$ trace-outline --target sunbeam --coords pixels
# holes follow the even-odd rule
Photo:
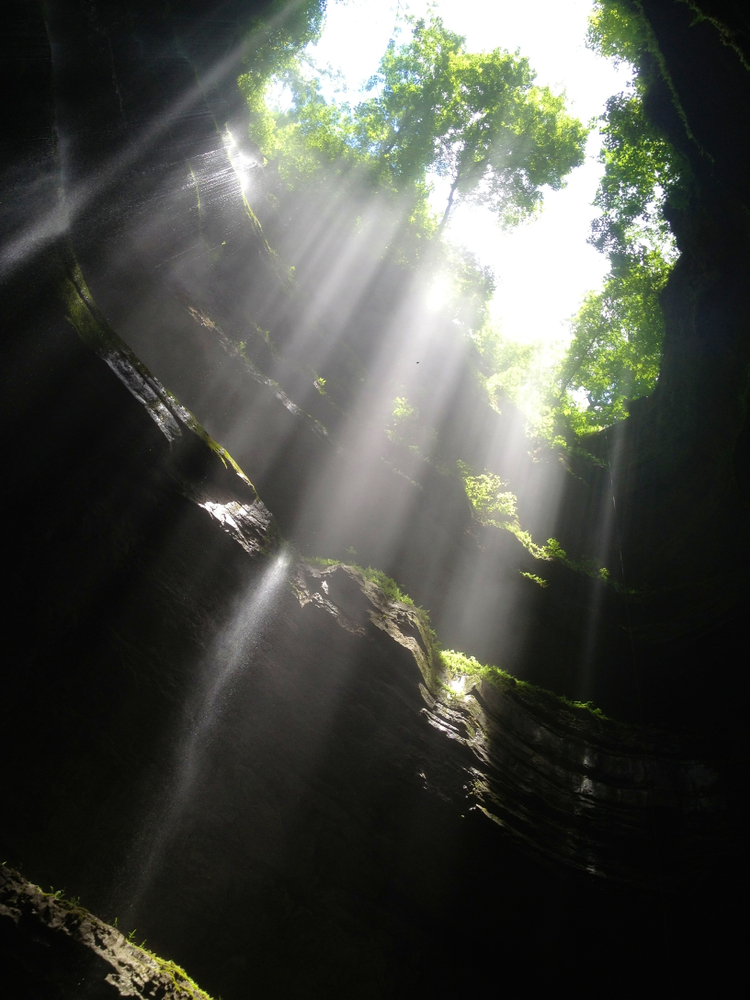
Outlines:
[[[0,400],[8,450],[4,604],[9,661],[0,707],[7,819],[0,826],[0,994],[49,1000],[102,995],[207,997],[177,962],[217,998],[460,996],[491,983],[512,995],[730,996],[743,976],[735,943],[744,893],[744,640],[750,551],[748,193],[747,27],[727,0],[538,0],[468,4],[460,0],[233,0],[158,4],[144,0],[48,0],[12,6],[2,33],[8,122],[0,149],[4,344]]]

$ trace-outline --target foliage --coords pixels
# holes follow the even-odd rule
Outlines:
[[[363,567],[354,563],[344,564],[360,573],[367,580],[376,584],[390,601],[395,601],[409,605],[414,606],[414,602],[411,597],[400,589],[399,585],[382,571],[369,566]],[[333,566],[344,565],[341,560],[317,557],[305,557],[305,561],[321,568],[327,568]]]
[[[544,545],[535,542],[529,532],[521,528],[516,513],[517,497],[512,493],[503,489],[507,484],[497,475],[486,472],[475,477],[466,463],[458,460],[457,465],[464,482],[464,488],[480,523],[506,530],[513,534],[533,558],[549,562],[559,561],[573,571],[610,584],[610,572],[595,559],[587,558],[576,560],[570,558],[557,540],[550,537]],[[522,575],[546,587],[548,582],[534,574],[522,571]]]
[[[271,143],[275,127],[273,116],[266,104],[265,97],[268,83],[272,75],[291,65],[300,50],[320,36],[327,0],[300,0],[291,4],[286,0],[271,0],[264,11],[251,20],[245,43],[247,54],[245,58],[245,72],[238,78],[238,84],[247,102],[252,137],[263,151]]]
[[[619,589],[616,583],[611,582],[609,571],[597,560],[592,558],[572,559],[555,538],[548,538],[544,545],[534,541],[532,535],[521,527],[517,514],[517,497],[507,489],[507,484],[499,475],[486,471],[476,476],[468,464],[460,460],[455,464],[464,484],[464,488],[478,521],[482,524],[508,531],[515,536],[524,548],[534,559],[547,562],[559,562],[574,572],[588,576]],[[522,575],[544,587],[548,587],[548,581],[533,573],[520,571]]]
[[[595,0],[594,8],[590,17],[587,38],[587,47],[614,61],[616,66],[624,62],[634,66],[638,65],[642,53],[647,45],[647,32],[642,19],[636,16],[633,5],[622,0]]]
[[[292,63],[302,48],[320,37],[326,6],[326,0],[299,0],[291,4],[286,0],[270,0],[263,11],[250,19],[245,42],[245,61],[246,71],[240,78],[240,85],[246,93],[261,92],[272,75],[281,71]]]
[[[586,131],[579,121],[565,114],[565,99],[535,85],[528,61],[497,49],[490,53],[466,54],[462,38],[447,30],[438,17],[410,20],[412,39],[403,47],[391,43],[371,84],[381,92],[356,110],[361,143],[384,166],[395,180],[423,178],[430,169],[452,182],[444,217],[444,223],[457,197],[487,205],[505,225],[512,225],[533,213],[541,203],[541,186],[562,187],[564,175],[582,162]]]
[[[286,185],[296,188],[315,179],[318,174],[328,177],[340,175],[365,162],[354,147],[352,123],[346,105],[330,104],[323,97],[319,80],[304,75],[299,64],[295,62],[280,75],[292,95],[292,103],[288,110],[276,114],[273,140],[264,147],[265,154],[277,158],[279,175]]]
[[[422,184],[431,170],[451,181],[443,224],[457,198],[489,206],[504,225],[512,225],[533,214],[541,203],[544,184],[556,190],[563,186],[565,175],[582,162],[586,130],[579,121],[565,113],[565,96],[556,96],[546,87],[537,87],[527,60],[497,49],[489,53],[466,53],[463,38],[445,28],[440,18],[431,15],[426,19],[405,18],[411,29],[411,39],[400,47],[392,40],[368,88],[376,94],[353,109],[354,145],[375,163],[380,180],[400,190],[409,185]]]
[[[509,485],[497,475],[486,471],[479,475],[472,475],[470,467],[464,462],[459,460],[457,466],[463,480],[465,492],[480,522],[484,524],[490,524],[500,527],[506,527],[509,519],[515,523],[517,497],[505,488]]]
[[[501,393],[514,399],[518,398],[522,385],[526,382],[539,350],[538,345],[531,343],[524,343],[504,338],[499,328],[489,323],[485,323],[471,335],[471,341],[479,356],[479,368],[484,380],[490,398],[496,398]]]
[[[593,222],[590,243],[610,258],[610,272],[600,293],[589,292],[571,324],[573,338],[559,373],[557,389],[557,423],[567,427],[568,433],[580,433],[608,425],[627,416],[629,402],[652,392],[657,383],[664,326],[659,298],[678,254],[665,215],[665,204],[679,202],[688,180],[685,164],[644,112],[645,81],[638,75],[624,92],[610,98],[599,124],[603,142],[600,158],[605,170],[594,202],[602,214]],[[616,61],[639,65],[651,43],[648,25],[635,7],[617,0],[598,0],[590,22],[588,45]],[[587,409],[581,414],[577,400],[586,396]]]
[[[414,602],[410,596],[401,590],[398,584],[391,578],[381,571],[369,566],[365,568],[357,567],[367,580],[377,585],[389,600],[398,602],[414,606]]]
[[[286,109],[272,112],[264,102],[262,116],[259,112],[251,121],[250,134],[266,158],[265,178],[267,190],[276,189],[271,201],[281,200],[293,192],[303,192],[311,202],[329,205],[335,199],[337,218],[345,219],[347,228],[365,234],[366,221],[363,217],[362,206],[368,206],[367,218],[391,219],[391,225],[384,228],[392,235],[386,246],[376,248],[378,253],[401,265],[419,262],[429,250],[439,224],[428,203],[429,188],[423,179],[398,188],[385,182],[377,162],[358,146],[352,111],[347,104],[328,103],[323,96],[319,80],[304,72],[299,60],[288,66],[275,78],[286,86],[292,102]]]
[[[292,109],[277,117],[274,137],[264,123],[260,136],[266,155],[279,155],[280,170],[288,183],[297,183],[324,163],[345,170],[355,165],[366,170],[373,186],[397,193],[425,211],[428,175],[433,172],[450,180],[450,192],[442,223],[458,198],[487,205],[505,225],[512,225],[534,213],[542,202],[542,187],[562,188],[565,175],[582,162],[586,130],[578,120],[565,113],[565,98],[537,85],[526,59],[498,50],[488,53],[466,53],[463,38],[445,28],[440,18],[431,15],[426,19],[405,18],[412,37],[403,46],[391,40],[376,75],[368,82],[372,96],[352,109],[348,104],[326,104],[317,80],[308,78],[289,59],[277,72],[292,92]],[[250,76],[241,80],[249,99],[255,100],[261,90]]]
[[[432,14],[420,20],[406,17],[407,40],[391,42],[363,100],[355,106],[325,100],[321,83],[299,46],[319,30],[321,5],[302,3],[307,19],[299,15],[294,33],[289,27],[255,34],[253,63],[239,80],[250,110],[249,138],[256,144],[263,167],[256,172],[264,200],[258,210],[274,243],[289,229],[300,208],[325,205],[330,215],[326,231],[337,225],[345,236],[356,230],[375,256],[403,266],[427,265],[447,298],[440,310],[464,337],[487,325],[487,304],[494,291],[494,276],[467,251],[437,239],[441,225],[429,202],[431,178],[442,174],[451,188],[442,222],[458,200],[486,204],[508,226],[538,210],[544,187],[561,188],[566,174],[582,161],[586,129],[565,111],[565,99],[536,84],[526,59],[503,52],[466,53],[463,38],[450,31]],[[267,103],[282,83],[291,102],[275,109]],[[392,432],[416,430],[419,441],[432,431],[418,427],[418,415]],[[340,384],[329,370],[330,397],[340,402]],[[409,386],[393,385],[393,397],[411,394]],[[373,217],[379,220],[371,241],[368,228]],[[416,408],[429,412],[419,399]]]
[[[418,411],[408,403],[408,400],[404,397],[399,397],[394,400],[393,418],[398,422],[402,421],[418,414]]]
[[[492,407],[501,413],[507,412],[507,402],[511,403],[523,417],[528,435],[551,442],[555,435],[555,407],[559,407],[557,387],[561,345],[539,342],[526,343],[505,338],[500,329],[487,322],[469,337],[477,353],[476,362],[478,380],[484,389]]]
[[[676,153],[644,114],[642,91],[638,85],[632,84],[624,92],[609,99],[601,119],[603,144],[600,160],[604,166],[604,172],[594,204],[602,210],[601,217],[593,222],[590,243],[609,256],[614,273],[620,273],[639,263],[645,264],[657,257],[664,261],[674,257],[674,246],[669,227],[664,217],[664,206],[667,198],[678,191],[683,172]]]
[[[574,572],[580,573],[607,584],[611,582],[609,572],[598,560],[591,558],[574,559],[570,558],[557,540],[550,537],[544,545],[535,543],[530,533],[521,529],[517,523],[510,522],[500,525],[515,535],[527,551],[536,559],[547,561],[558,561]],[[533,579],[533,575],[522,573]]]
[[[658,379],[663,331],[663,319],[659,298],[672,264],[655,252],[620,274],[612,273],[600,293],[588,293],[572,324],[573,338],[559,372],[559,383],[562,396],[570,403],[572,393],[586,393],[588,409],[579,416],[576,407],[566,406],[563,411],[573,429],[579,433],[605,426],[627,415],[629,401],[651,393]]]
[[[587,712],[601,720],[607,719],[603,712],[589,701],[585,702],[574,701],[548,690],[518,679],[497,666],[480,664],[474,657],[452,650],[442,650],[439,655],[449,675],[465,675],[478,677],[488,681],[504,693],[511,693],[520,700],[533,708],[543,707],[558,711],[564,708]]]
[[[493,270],[488,266],[483,266],[472,252],[464,247],[459,247],[449,243],[441,243],[436,254],[436,268],[439,279],[449,291],[447,304],[455,326],[469,338],[474,339],[475,331],[487,327],[488,311],[488,304],[495,291],[495,280]]]
[[[595,559],[574,560],[570,558],[557,540],[550,537],[544,546],[534,542],[530,532],[522,530],[517,517],[517,497],[505,488],[508,484],[497,475],[486,471],[480,475],[472,475],[472,471],[466,463],[459,460],[457,466],[464,483],[465,492],[480,523],[510,531],[536,560],[559,561],[572,570],[609,583],[609,572]],[[535,574],[522,571],[523,575],[545,587],[549,584]]]
[[[409,445],[422,443],[424,436],[424,430],[420,425],[420,419],[419,409],[411,404],[406,396],[400,396],[393,400],[393,408],[389,425],[386,429],[386,434],[390,440],[404,444]]]

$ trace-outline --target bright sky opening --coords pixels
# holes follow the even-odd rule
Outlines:
[[[578,310],[585,292],[599,289],[609,266],[606,258],[587,243],[591,221],[598,213],[592,206],[602,168],[596,159],[600,146],[598,134],[593,131],[588,142],[586,163],[571,174],[566,187],[558,192],[546,190],[543,210],[537,218],[509,233],[501,231],[488,209],[458,204],[452,213],[447,235],[473,252],[483,264],[493,267],[498,288],[491,304],[491,315],[506,337],[521,341],[542,341],[550,344],[570,340],[566,321]],[[538,84],[550,86],[555,93],[566,92],[570,111],[586,123],[603,112],[607,98],[623,90],[632,74],[628,66],[617,67],[585,48],[587,22],[592,6],[590,0],[502,0],[441,0],[431,5],[449,29],[465,36],[467,51],[516,50],[528,58]],[[317,63],[340,71],[350,102],[356,103],[363,84],[374,74],[396,26],[399,12],[423,16],[430,6],[426,0],[413,0],[408,5],[387,0],[329,0],[323,36],[312,52]],[[432,202],[437,213],[442,216],[447,196],[445,183],[435,178]],[[329,99],[335,95],[333,83],[322,88]]]

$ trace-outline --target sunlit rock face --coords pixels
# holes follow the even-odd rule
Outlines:
[[[91,618],[70,620],[71,593],[45,594],[46,618],[36,624],[35,649],[45,654],[9,681],[10,704],[32,701],[43,728],[10,719],[4,731],[16,760],[8,790],[18,819],[4,834],[4,848],[53,884],[74,884],[88,905],[147,938],[150,947],[177,960],[214,994],[241,996],[249,975],[259,988],[344,995],[362,983],[373,996],[390,996],[403,985],[462,983],[461,958],[434,960],[435,943],[448,926],[458,957],[470,946],[491,952],[497,934],[511,941],[520,967],[532,963],[541,934],[555,966],[522,973],[537,988],[561,974],[594,984],[615,958],[614,943],[635,918],[660,940],[652,906],[654,867],[684,920],[693,913],[692,866],[713,870],[724,842],[723,789],[711,766],[686,760],[677,741],[559,712],[534,712],[484,686],[447,691],[439,685],[429,636],[413,608],[389,600],[354,569],[312,567],[286,554],[262,505],[171,404],[171,422],[156,420],[147,390],[163,393],[156,381],[134,365],[123,383],[127,351],[116,365],[108,356],[78,366],[78,393],[101,382],[100,433],[123,427],[139,460],[113,495],[101,450],[88,482],[79,471],[64,491],[85,483],[86,504],[68,525],[62,572],[82,586],[106,564],[121,573],[128,586],[115,589],[116,613],[79,595],[74,605],[91,607]],[[666,975],[658,945],[647,945],[647,968],[628,974],[628,990]],[[571,929],[585,935],[593,954],[582,978],[569,954]],[[191,461],[181,461],[173,427],[195,440]],[[592,906],[603,920],[601,930],[588,926]]]
[[[246,5],[226,4],[220,17],[197,11],[176,20],[125,1],[85,10],[74,5],[50,7],[56,128],[61,137],[44,178],[63,172],[64,196],[38,229],[50,238],[63,226],[95,302],[134,352],[238,461],[276,516],[282,530],[305,554],[343,558],[354,548],[357,561],[385,569],[429,610],[442,641],[542,685],[598,703],[617,717],[705,726],[707,707],[689,693],[702,682],[703,664],[717,654],[728,659],[741,627],[748,547],[745,476],[744,390],[747,246],[737,157],[724,152],[735,143],[726,119],[709,113],[689,68],[703,60],[713,88],[745,86],[743,72],[725,62],[733,53],[707,21],[693,31],[679,5],[655,5],[654,18],[694,121],[689,142],[667,86],[654,82],[647,103],[698,176],[693,205],[672,208],[682,258],[665,296],[667,333],[660,386],[625,425],[588,443],[604,465],[564,468],[553,454],[529,456],[520,416],[507,406],[501,417],[482,400],[452,331],[437,321],[422,331],[410,276],[386,265],[372,270],[359,243],[345,243],[332,211],[329,230],[307,234],[309,218],[282,231],[284,253],[277,257],[242,202],[243,185],[251,207],[262,192],[262,173],[251,158],[239,168],[225,137],[244,120],[235,80],[249,53],[241,44]],[[619,594],[554,565],[544,595],[518,573],[541,570],[516,539],[477,526],[458,482],[385,433],[389,361],[407,343],[400,379],[435,386],[444,457],[500,467],[517,494],[521,525],[541,542],[554,535],[572,560],[598,559],[622,587],[638,594],[628,605]],[[313,379],[320,360],[363,389],[343,412]],[[732,570],[716,540],[717,524],[732,538]],[[718,733],[731,698],[711,710]],[[663,656],[662,637],[668,636],[674,652]]]
[[[642,570],[650,587],[632,599],[556,564],[545,589],[519,574],[539,567],[514,539],[477,525],[456,482],[381,435],[383,424],[347,422],[300,368],[280,362],[253,323],[293,343],[308,310],[245,208],[223,129],[238,111],[231,52],[249,5],[226,4],[212,17],[190,3],[170,9],[126,0],[116,3],[53,3],[23,10],[3,38],[17,48],[6,65],[14,125],[2,150],[5,188],[3,424],[7,443],[4,507],[8,668],[2,684],[3,857],[45,885],[58,886],[186,968],[214,995],[346,996],[463,995],[490,976],[517,997],[573,984],[579,997],[687,994],[733,995],[734,901],[745,889],[741,833],[746,809],[738,617],[747,595],[743,376],[747,349],[741,197],[720,119],[700,135],[730,193],[714,213],[705,168],[698,207],[680,215],[684,259],[666,297],[669,330],[661,390],[598,448],[612,470],[529,460],[512,413],[501,419],[471,398],[466,369],[444,395],[452,447],[511,451],[529,524],[541,539],[554,532],[574,557],[604,553]],[[529,706],[517,692],[442,678],[420,618],[349,568],[320,569],[297,556],[282,535],[308,555],[346,555],[391,572],[431,614],[440,639],[558,690],[595,697],[624,727],[563,706]],[[406,301],[408,281],[384,268],[363,300],[361,326],[350,308],[343,319],[367,371],[381,333],[374,303]],[[713,114],[687,100],[733,50],[712,37],[675,77],[699,125]],[[455,341],[438,326],[418,371],[455,363]],[[688,5],[664,4],[663,40],[687,31]],[[600,538],[614,485],[623,529]],[[558,523],[538,497],[559,495]],[[732,218],[731,259],[721,237]]]
[[[523,693],[510,684],[504,688],[466,676],[451,680],[444,674],[416,611],[386,599],[378,587],[347,566],[320,570],[302,564],[295,577],[297,593],[303,606],[310,604],[332,615],[344,630],[365,637],[376,627],[412,653],[421,671],[422,714],[431,726],[473,754],[475,761],[467,768],[465,755],[455,752],[463,761],[465,810],[480,810],[523,849],[539,857],[610,880],[626,883],[647,883],[654,879],[656,815],[664,867],[660,876],[677,884],[689,877],[704,844],[721,842],[725,829],[725,800],[717,769],[691,758],[687,743],[667,734],[615,723],[553,700],[524,704]],[[424,786],[442,796],[450,789],[423,771]],[[442,747],[441,756],[452,752]]]

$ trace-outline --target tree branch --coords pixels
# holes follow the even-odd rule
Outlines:
[[[441,234],[446,224],[453,204],[455,193],[461,177],[461,170],[459,169],[451,187],[447,203],[442,220],[441,221],[438,228],[438,234]]]

